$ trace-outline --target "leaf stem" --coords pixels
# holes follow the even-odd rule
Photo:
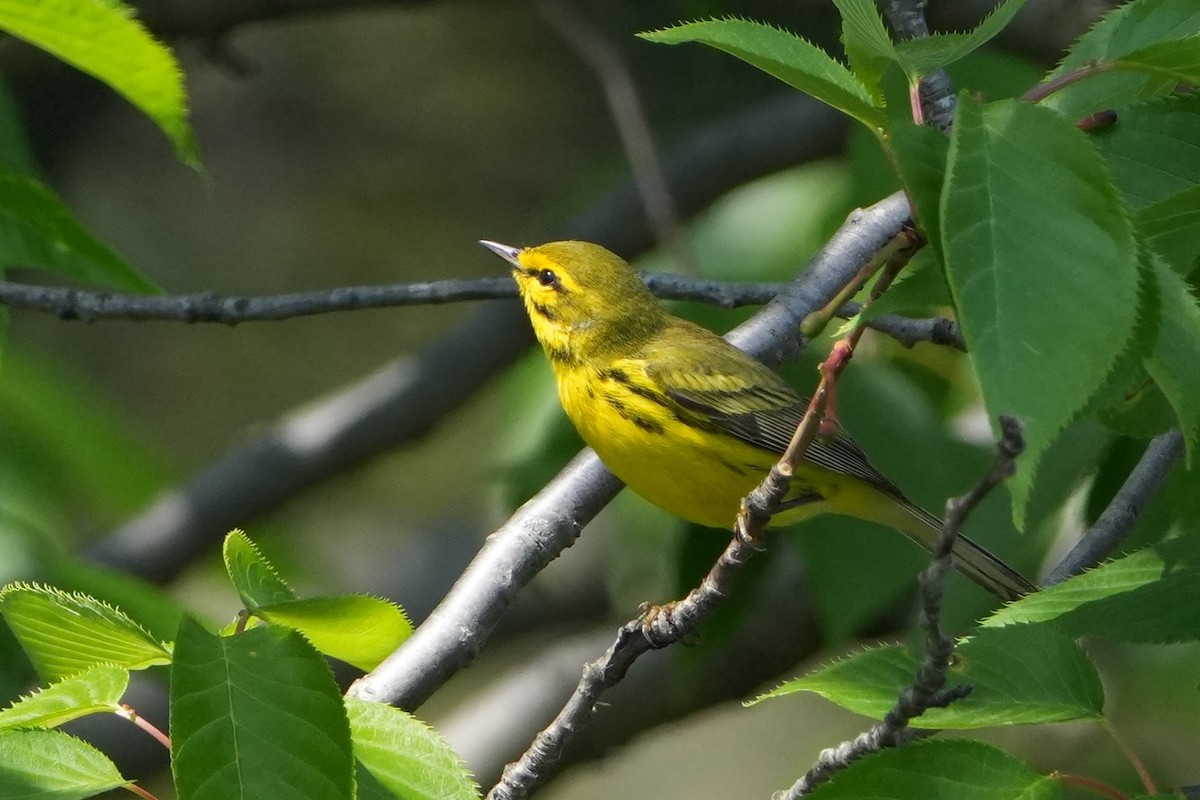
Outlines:
[[[170,751],[171,745],[170,738],[154,725],[139,715],[133,707],[125,704],[120,704],[113,710],[117,715],[127,719],[143,730],[148,733]]]
[[[147,790],[133,783],[124,786],[123,788],[138,796],[147,800],[158,800],[158,798]]]
[[[1033,87],[1024,94],[1021,99],[1027,102],[1034,103],[1040,102],[1059,90],[1097,74],[1112,70],[1115,65],[1111,62],[1093,60],[1082,66],[1063,74],[1051,80]]]
[[[1101,719],[1101,726],[1110,736],[1135,770],[1147,794],[1157,794],[1158,790],[1143,761],[1118,733],[1115,727],[1109,719],[1106,717]]]
[[[1051,776],[1063,785],[1074,786],[1090,790],[1112,800],[1129,800],[1127,795],[1115,788],[1101,781],[1084,776],[1059,773],[1055,773]]]

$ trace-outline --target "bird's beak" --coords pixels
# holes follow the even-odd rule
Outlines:
[[[521,248],[517,248],[491,241],[485,240],[480,240],[479,243],[492,252],[509,262],[513,269],[522,269],[518,256]]]

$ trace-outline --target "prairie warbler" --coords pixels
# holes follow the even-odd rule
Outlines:
[[[624,260],[598,245],[572,240],[521,249],[483,240],[482,244],[509,262],[536,335],[552,365],[562,406],[582,437],[615,475],[648,501],[696,524],[727,528],[733,524],[741,499],[759,482],[784,451],[809,402],[769,368],[710,331],[668,313]],[[840,431],[813,441],[798,464],[776,524],[789,524],[820,513],[842,514],[890,526],[929,549],[938,538],[942,522],[910,500],[871,464],[855,440]],[[1008,601],[1036,588],[1008,565],[972,541],[960,536],[953,549],[955,567],[981,586]]]

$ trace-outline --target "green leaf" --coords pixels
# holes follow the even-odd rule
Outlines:
[[[1013,414],[1024,422],[1027,448],[1012,484],[1015,520],[1021,527],[1037,462],[1055,437],[1087,405],[1133,337],[1137,318],[1138,268],[1132,225],[1101,161],[1081,132],[1049,111],[1011,100],[980,107],[963,97],[951,142],[948,175],[941,202],[943,254],[961,325],[990,415]]]
[[[0,0],[0,28],[42,49],[104,82],[151,118],[171,141],[179,158],[192,166],[198,166],[199,160],[192,132],[186,120],[187,112],[182,72],[170,50],[154,39],[136,19],[128,6],[114,0]]]
[[[1114,64],[1117,68],[1152,73],[1181,83],[1200,84],[1200,35],[1193,34],[1187,37],[1161,42],[1139,49],[1116,60]]]
[[[274,567],[262,554],[245,533],[239,530],[234,530],[226,536],[223,547],[223,558],[228,575],[246,608],[251,611],[261,606],[288,602],[296,599],[296,595],[289,585],[279,576]]]
[[[406,800],[469,800],[479,797],[478,789],[461,759],[437,733],[407,712],[383,704],[347,697],[345,701],[352,732],[354,753],[361,770],[365,770],[394,797]]]
[[[156,292],[157,287],[131,267],[103,243],[90,235],[58,198],[50,190],[31,178],[0,168],[0,268],[17,266],[38,267],[53,270],[86,281],[135,292]]]
[[[880,83],[883,74],[889,64],[896,59],[896,52],[889,34],[883,23],[874,0],[834,0],[842,19],[842,39],[848,59],[856,77],[867,87],[877,105],[881,104],[882,94]]]
[[[21,699],[0,712],[0,728],[53,728],[75,719],[95,713],[112,713],[115,709],[128,686],[129,672],[123,668],[102,663],[62,680]]]
[[[1138,212],[1135,218],[1140,233],[1146,245],[1165,260],[1178,275],[1186,277],[1194,271],[1200,259],[1200,185],[1195,185],[1163,200],[1145,207]]]
[[[296,600],[258,607],[252,612],[263,620],[299,631],[321,652],[367,671],[372,670],[413,633],[412,625],[398,606],[381,598],[358,595]]]
[[[103,753],[83,741],[58,731],[0,731],[0,796],[8,800],[81,800],[130,783],[121,776],[116,767]]]
[[[850,71],[819,48],[792,33],[758,23],[735,19],[723,19],[682,24],[662,30],[637,34],[642,38],[655,42],[669,44],[699,42],[733,55],[875,129],[883,127],[885,117],[869,90]]]
[[[173,476],[163,459],[155,457],[134,434],[135,428],[114,405],[111,397],[104,394],[76,368],[55,361],[47,352],[26,355],[16,352],[4,360],[0,391],[0,470],[12,469],[16,478],[28,483],[37,505],[28,515],[50,520],[55,535],[74,518],[85,517],[101,525],[115,523],[148,503]],[[12,477],[0,481],[0,496],[10,496],[14,485]]]
[[[1160,288],[1161,304],[1160,334],[1155,348],[1145,361],[1146,368],[1173,407],[1187,443],[1188,461],[1190,466],[1197,435],[1200,431],[1200,370],[1196,369],[1200,361],[1200,308],[1187,283],[1160,258],[1152,258]]]
[[[85,595],[69,594],[53,588],[19,584],[6,587],[0,594],[0,611],[42,678],[51,681],[76,674],[96,664],[112,664],[131,669],[139,669],[171,662],[170,652],[121,611]]]
[[[1168,198],[1200,184],[1200,159],[1195,156],[1200,150],[1200,95],[1193,94],[1153,101],[1122,110],[1115,125],[1092,133],[1090,139],[1102,155],[1117,185],[1129,206],[1135,211]]]
[[[896,45],[899,60],[910,76],[920,76],[949,65],[963,58],[999,34],[1025,4],[1026,0],[1009,0],[994,9],[975,29],[968,33],[938,33],[925,37],[903,41]]]
[[[1008,724],[1034,724],[1100,718],[1105,697],[1097,672],[1082,650],[1066,635],[1048,626],[1018,626],[985,630],[959,643],[946,685],[967,684],[974,687],[969,695],[945,708],[931,709],[914,721],[917,727],[971,729]],[[901,691],[913,682],[920,660],[900,644],[865,650],[786,683],[755,701],[806,691],[816,693],[849,710],[880,720],[894,707]],[[994,635],[1003,630],[1008,636]]]
[[[894,127],[889,133],[897,171],[915,209],[916,220],[931,245],[940,257],[941,249],[941,236],[940,205],[949,150],[950,139],[942,132],[932,127],[909,124],[902,124]]]
[[[1076,41],[1060,65],[1046,76],[1048,82],[1096,61],[1114,61],[1142,49],[1170,40],[1177,40],[1200,33],[1200,15],[1193,0],[1140,0],[1120,6],[1108,13],[1095,27]],[[1178,81],[1164,77],[1128,72],[1109,72],[1092,76],[1053,93],[1041,103],[1074,120],[1101,109],[1119,108],[1133,101],[1172,92]]]
[[[1084,414],[1093,414],[1110,429],[1123,435],[1148,438],[1174,426],[1174,414],[1166,400],[1145,369],[1143,362],[1157,344],[1161,322],[1162,303],[1157,275],[1143,246],[1139,252],[1138,272],[1139,277],[1137,301],[1138,317],[1134,335],[1117,361],[1101,389],[1093,396]]]
[[[982,624],[989,628],[1023,623],[1052,621],[1071,636],[1088,635],[1131,642],[1159,644],[1200,640],[1200,555],[1197,544],[1185,537],[1169,540],[1100,566],[1057,585],[1043,589],[1003,608]]]
[[[1053,778],[1036,773],[1020,760],[991,745],[967,740],[935,739],[911,744],[903,748],[883,750],[858,760],[807,795],[808,800],[866,800],[911,800],[916,797],[931,800],[1048,800],[1062,796],[1060,786]]]
[[[353,795],[353,763],[349,725],[338,688],[324,660],[298,633],[279,627],[261,626],[230,637],[211,636],[196,620],[186,616],[179,629],[171,678],[172,767],[180,800],[226,800],[230,798],[272,798],[276,800],[345,800]]]
[[[83,593],[126,612],[159,641],[170,641],[178,627],[183,611],[164,588],[140,579],[128,573],[103,568],[69,555],[59,555],[51,559],[44,567],[46,582],[65,591]]]

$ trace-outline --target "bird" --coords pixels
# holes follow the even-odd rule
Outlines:
[[[769,367],[706,328],[670,314],[625,260],[599,245],[582,241],[561,241],[521,248],[482,239],[479,243],[508,262],[535,335],[552,366],[561,405],[578,432],[610,471],[646,500],[690,522],[716,528],[732,527],[743,497],[761,481],[783,453],[806,410],[809,401]],[[811,443],[798,461],[773,526],[789,525],[822,513],[846,515],[891,527],[931,551],[941,535],[942,521],[906,497],[899,487],[873,466],[859,444],[835,422]],[[952,549],[953,566],[977,584],[1008,602],[1036,590],[1035,586],[1002,560],[969,539],[959,535]]]

